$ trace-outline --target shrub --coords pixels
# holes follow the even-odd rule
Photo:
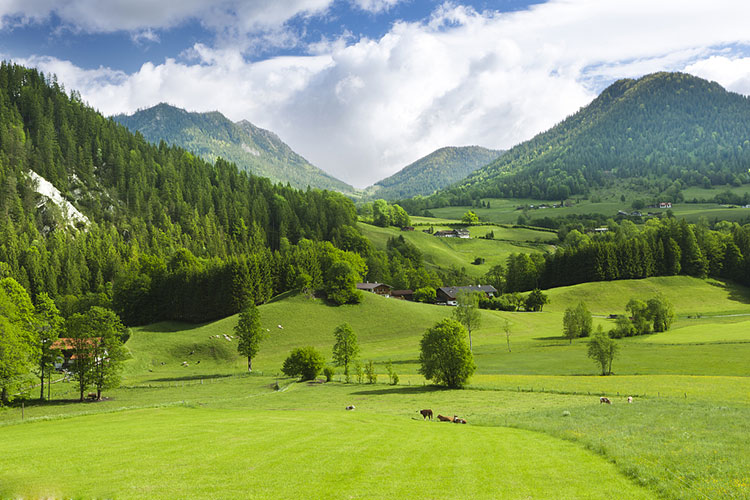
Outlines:
[[[295,348],[286,359],[283,364],[282,371],[285,375],[292,377],[298,376],[303,380],[314,380],[324,367],[325,361],[322,355],[313,347]]]
[[[391,360],[390,359],[386,365],[386,369],[389,376],[390,384],[393,385],[397,385],[399,381],[399,376],[394,372]]]
[[[335,373],[334,369],[328,366],[327,366],[323,369],[323,373],[326,379],[326,382],[330,382],[332,381],[335,374]]]
[[[358,360],[355,364],[354,370],[357,380],[358,385],[359,384],[363,384],[362,383],[364,379],[364,370],[360,362]]]

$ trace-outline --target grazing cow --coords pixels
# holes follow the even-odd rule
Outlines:
[[[632,396],[628,396],[627,401],[629,402],[627,403],[631,403],[633,402],[633,398]]]
[[[611,404],[611,401],[606,397],[600,397],[600,404],[604,403],[609,404]]]
[[[419,410],[418,413],[419,413],[423,416],[423,420],[427,419],[428,417],[431,421],[433,417],[433,413],[431,409],[422,409],[424,410]]]
[[[347,410],[354,410],[355,408],[355,406],[354,405],[350,405],[345,408]]]
[[[446,422],[453,422],[454,417],[447,416],[443,416],[439,414],[437,417],[439,421]]]

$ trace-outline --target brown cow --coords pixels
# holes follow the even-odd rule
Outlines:
[[[453,423],[455,423],[466,424],[467,422],[465,419],[454,416],[453,419]]]
[[[422,409],[424,410],[419,410],[418,413],[419,413],[423,416],[423,420],[427,419],[428,417],[431,421],[433,417],[433,413],[431,409]]]
[[[604,403],[609,404],[611,404],[611,401],[606,397],[600,397],[600,404]]]
[[[453,422],[454,417],[447,416],[443,416],[439,414],[437,417],[439,421],[446,422]]]

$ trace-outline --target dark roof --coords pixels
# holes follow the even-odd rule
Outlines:
[[[386,284],[380,283],[372,283],[366,282],[368,283],[357,283],[356,288],[362,290],[373,290],[378,287],[380,286],[384,286],[385,287],[390,288],[390,286]]]
[[[493,286],[489,285],[472,285],[468,286],[461,286],[441,287],[437,289],[447,296],[451,298],[455,298],[460,291],[477,292],[481,292],[486,294],[493,293],[493,294],[498,292]]]

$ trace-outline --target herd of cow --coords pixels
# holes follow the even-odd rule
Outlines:
[[[467,422],[465,419],[455,416],[445,416],[438,414],[437,418],[439,421],[466,424]],[[417,411],[423,416],[423,420],[429,419],[432,420],[433,416],[433,412],[430,408]]]
[[[456,415],[452,416],[445,416],[438,414],[437,419],[442,422],[450,422],[455,423],[466,424],[467,423],[466,419],[460,418]],[[433,420],[433,411],[430,409],[423,409],[416,412],[420,413],[424,420]],[[600,397],[600,404],[611,404],[611,400],[606,397]],[[346,410],[354,410],[356,406],[352,405],[346,406]],[[627,401],[630,403],[634,402],[632,396],[628,396]]]

